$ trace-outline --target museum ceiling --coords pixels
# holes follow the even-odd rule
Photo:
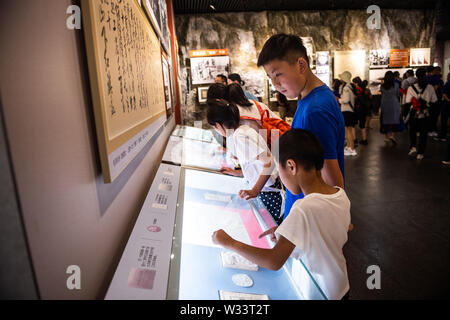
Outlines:
[[[434,9],[439,0],[398,0],[394,1],[390,0],[302,0],[173,0],[174,10],[176,14],[212,13],[227,12],[258,11],[270,10],[274,11],[283,10],[319,10],[342,9],[364,9],[371,5],[376,4],[382,8],[391,9]]]

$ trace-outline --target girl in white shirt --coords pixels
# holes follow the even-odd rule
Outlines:
[[[242,170],[237,170],[229,168],[222,168],[221,172],[232,175],[238,176],[242,173],[244,177],[252,188],[248,190],[239,190],[239,196],[247,200],[257,197],[264,203],[268,211],[277,223],[281,221],[282,217],[282,198],[280,190],[281,186],[272,156],[263,137],[249,125],[241,123],[239,109],[235,104],[222,99],[217,99],[208,101],[207,119],[209,124],[214,127],[218,133],[227,138],[227,147],[232,154],[236,156],[241,166]]]

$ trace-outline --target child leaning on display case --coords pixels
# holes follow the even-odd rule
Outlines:
[[[321,176],[321,172],[324,162],[324,151],[317,137],[309,131],[301,129],[291,129],[282,135],[278,140],[279,148],[278,172],[283,183],[294,195],[304,192],[305,197],[296,201],[293,205],[290,213],[278,227],[274,227],[262,233],[259,237],[270,235],[272,240],[277,244],[271,249],[264,249],[248,245],[233,239],[224,230],[219,230],[213,233],[212,238],[213,242],[236,252],[252,262],[264,268],[275,270],[280,269],[291,255],[296,259],[300,259],[323,292],[327,299],[348,299],[349,293],[349,285],[346,262],[342,249],[347,240],[347,232],[350,226],[350,202],[344,190],[338,186],[332,187],[326,184]],[[305,292],[306,297],[312,297],[313,293]]]
[[[242,169],[238,170],[225,167],[221,169],[221,173],[237,176],[242,174],[252,188],[248,190],[239,190],[239,196],[247,200],[258,197],[263,203],[278,225],[282,219],[282,203],[281,184],[275,167],[275,163],[268,147],[263,137],[255,130],[247,124],[242,124],[240,120],[240,113],[238,108],[235,104],[223,99],[213,99],[208,101],[207,120],[210,125],[214,127],[216,131],[227,139],[227,149],[237,158]]]

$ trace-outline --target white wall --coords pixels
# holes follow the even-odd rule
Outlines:
[[[84,48],[81,32],[66,29],[67,7],[73,3],[69,0],[21,1],[2,1],[0,9],[0,37],[2,45],[0,52],[0,81],[6,129],[8,135],[18,194],[40,295],[45,299],[84,299],[103,298],[158,166],[170,132],[174,126],[174,119],[170,121],[134,170],[121,180],[121,184],[106,186],[99,185],[101,178]],[[81,267],[81,290],[70,291],[66,287],[66,267],[73,264]],[[106,194],[111,198],[107,206],[99,204]]]

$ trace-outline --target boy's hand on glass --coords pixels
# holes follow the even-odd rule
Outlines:
[[[260,192],[253,190],[255,189],[250,189],[252,190],[240,190],[239,192],[239,196],[240,198],[244,198],[245,200],[249,200],[253,198],[256,198],[259,193]]]
[[[220,245],[224,247],[227,247],[232,243],[233,239],[222,229],[215,231],[212,236],[212,240],[214,244],[216,244]]]
[[[276,226],[265,231],[258,236],[258,238],[261,238],[265,236],[270,235],[270,237],[271,241],[276,242],[277,242],[277,239],[274,233],[278,227]]]

